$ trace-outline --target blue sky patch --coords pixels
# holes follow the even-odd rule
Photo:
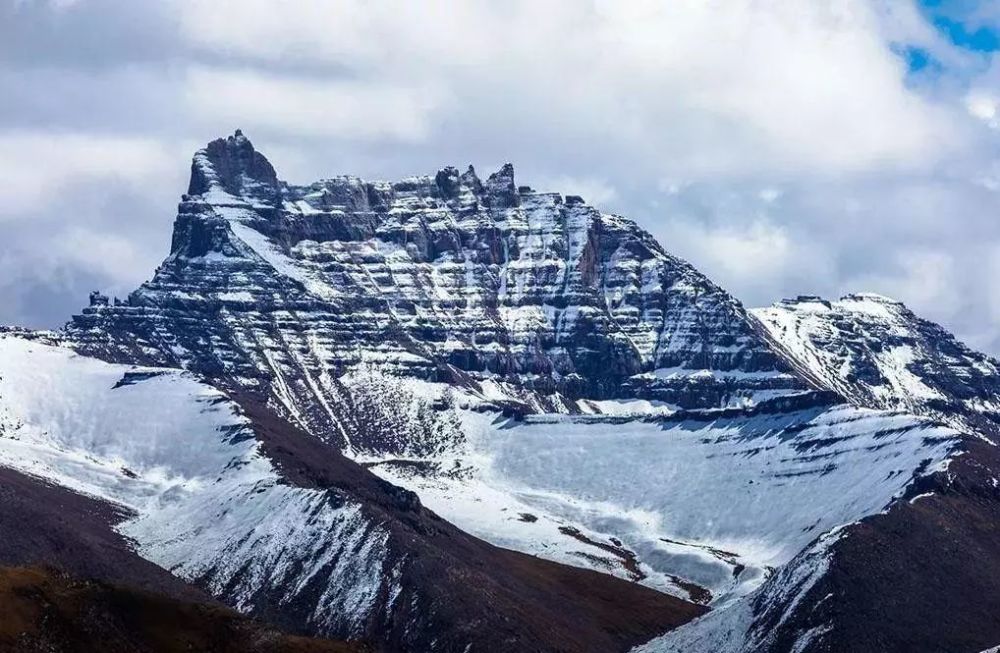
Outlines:
[[[977,10],[982,7],[982,3],[966,0],[919,0],[919,5],[923,13],[938,32],[957,47],[977,52],[990,53],[1000,50],[1000,25],[985,23],[977,17]]]
[[[926,49],[907,44],[897,44],[891,46],[892,50],[906,62],[907,66],[908,74],[913,75],[935,75],[941,72],[943,67],[940,62],[931,55]]]

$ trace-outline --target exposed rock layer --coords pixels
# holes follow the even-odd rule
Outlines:
[[[808,296],[780,302],[771,307],[752,311],[767,329],[777,349],[802,373],[859,405],[874,408],[904,410],[938,419],[970,434],[981,434],[996,440],[1000,433],[1000,365],[993,358],[969,348],[940,326],[919,317],[900,302],[874,294],[853,294],[834,301]]]
[[[740,303],[679,258],[667,254],[651,236],[626,219],[601,213],[578,198],[517,188],[509,164],[482,182],[471,167],[462,174],[453,168],[392,183],[338,177],[299,187],[278,180],[272,167],[241,133],[211,143],[194,157],[190,187],[179,206],[170,254],[151,279],[118,305],[95,304],[74,319],[67,329],[81,351],[112,359],[186,367],[240,388],[264,391],[305,427],[345,447],[372,448],[335,376],[366,360],[401,374],[477,387],[483,383],[498,383],[510,399],[532,410],[576,410],[576,398],[641,397],[689,407],[716,407],[806,388],[759,337]]]

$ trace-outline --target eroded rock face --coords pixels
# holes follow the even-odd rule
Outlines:
[[[335,378],[346,369],[368,361],[401,375],[452,382],[476,390],[486,382],[500,388],[491,399],[520,405],[519,410],[577,410],[576,400],[639,396],[691,408],[734,405],[805,388],[759,338],[740,303],[683,261],[666,253],[651,236],[626,219],[604,214],[578,199],[516,187],[510,164],[481,181],[473,169],[445,168],[434,175],[387,183],[342,176],[299,187],[278,181],[269,163],[240,132],[213,142],[195,155],[189,192],[179,205],[170,254],[154,275],[119,306],[91,306],[67,327],[81,350],[108,358],[182,366],[272,397],[309,429],[344,445],[362,446],[367,437],[344,409],[352,400]]]
[[[770,307],[752,311],[767,328],[778,350],[783,352],[797,369],[857,404],[871,408],[899,409],[941,420],[965,432],[984,435],[994,440],[1000,435],[1000,365],[987,355],[971,350],[939,325],[920,318],[900,302],[874,294],[852,294],[835,301],[808,296],[782,301]]]

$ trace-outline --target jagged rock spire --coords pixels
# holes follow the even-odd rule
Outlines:
[[[519,199],[514,181],[514,169],[512,164],[508,162],[503,165],[501,169],[489,176],[486,183],[487,205],[493,208],[510,208],[518,205]]]
[[[275,170],[267,159],[260,153],[256,151],[250,141],[238,128],[232,136],[214,140],[195,154],[192,163],[192,171],[188,191],[188,195],[202,195],[215,187],[235,196],[251,196],[258,199],[269,200],[274,198],[279,186]]]

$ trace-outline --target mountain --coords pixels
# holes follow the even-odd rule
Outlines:
[[[690,652],[732,653],[754,651],[984,651],[1000,639],[1000,589],[992,579],[1000,566],[997,525],[1000,521],[1000,453],[994,443],[997,432],[997,362],[968,348],[942,327],[919,317],[901,303],[875,294],[852,294],[833,302],[814,296],[802,296],[751,312],[765,327],[776,352],[813,384],[835,391],[856,405],[912,412],[949,425],[965,434],[953,456],[935,472],[921,477],[883,511],[831,533],[797,556],[759,589],[752,603],[727,605],[701,620],[639,648],[643,653]]]
[[[902,303],[874,294],[852,294],[832,302],[810,295],[783,301],[770,307],[754,310],[753,314],[767,329],[774,343],[793,365],[804,374],[859,405],[887,409],[898,409],[940,420],[964,432],[992,437],[1000,436],[1000,363],[988,356],[971,350],[940,326],[918,317]]]
[[[170,251],[151,279],[122,301],[94,293],[89,306],[57,334],[10,334],[0,406],[28,431],[0,447],[0,464],[126,509],[114,529],[135,542],[137,556],[228,605],[286,630],[367,641],[387,650],[605,651],[806,652],[831,651],[980,651],[1000,642],[1000,590],[991,579],[1000,562],[995,522],[1000,515],[1000,457],[990,440],[993,363],[897,305],[865,295],[833,304],[811,299],[754,313],[624,217],[604,214],[579,199],[517,186],[510,165],[481,180],[471,168],[384,183],[343,176],[300,186],[281,181],[268,160],[239,132],[195,153],[189,187],[179,206]]]
[[[685,407],[737,405],[806,388],[759,337],[741,304],[685,262],[664,252],[653,238],[626,219],[601,213],[577,197],[538,192],[516,184],[510,164],[481,181],[472,168],[461,174],[454,167],[392,183],[337,177],[298,187],[278,180],[273,168],[241,132],[213,142],[195,155],[189,189],[179,205],[170,253],[151,279],[122,302],[97,301],[73,320],[68,332],[80,350],[109,359],[181,367],[270,399],[283,413],[338,447],[359,452],[437,451],[448,438],[438,433],[413,434],[396,442],[394,424],[358,424],[350,395],[331,373],[371,361],[392,374],[462,386],[485,400],[523,412],[579,412],[589,400],[640,399]]]

